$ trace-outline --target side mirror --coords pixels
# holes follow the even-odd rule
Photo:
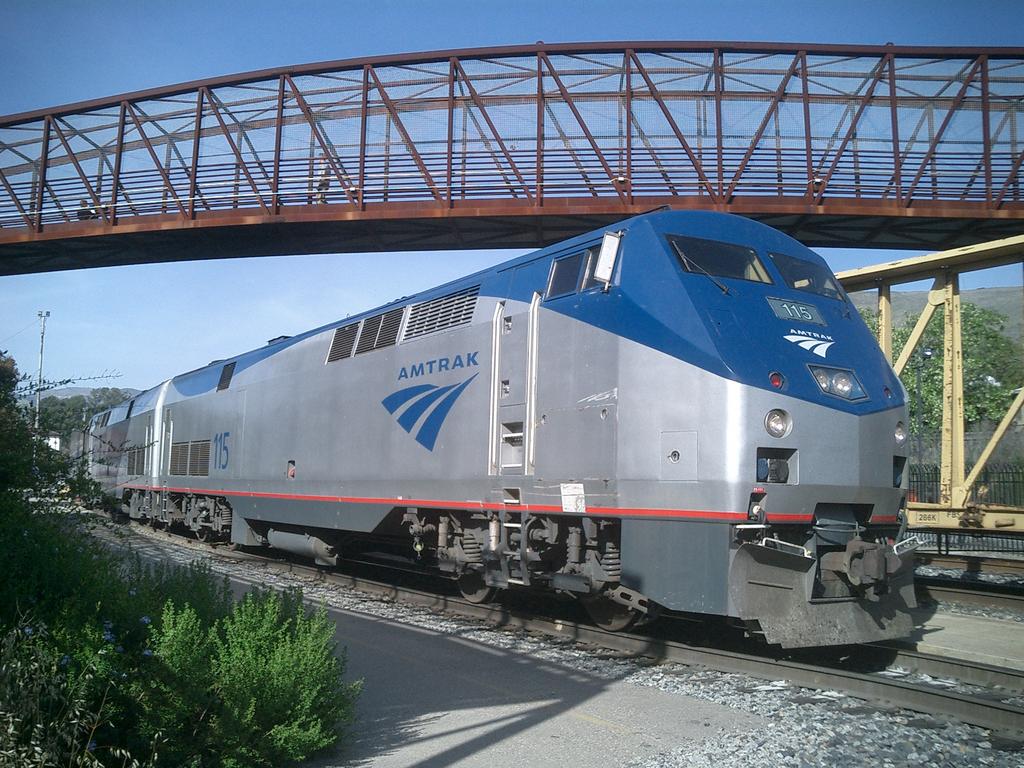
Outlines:
[[[623,232],[607,232],[603,237],[599,253],[593,274],[594,279],[603,282],[606,290],[611,282]]]

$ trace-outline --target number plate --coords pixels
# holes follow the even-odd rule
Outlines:
[[[827,325],[815,306],[799,302],[768,297],[767,300],[778,318],[792,322],[803,322]]]

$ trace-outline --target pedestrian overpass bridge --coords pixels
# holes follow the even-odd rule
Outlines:
[[[811,245],[938,249],[1004,237],[1024,231],[1021,165],[1024,158],[1024,48],[973,49],[707,42],[608,42],[445,51],[329,62],[220,77],[0,118],[0,275],[157,261],[305,253],[539,246],[659,206],[734,212],[772,224]]]

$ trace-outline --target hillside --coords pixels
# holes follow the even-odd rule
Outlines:
[[[961,292],[961,301],[1000,313],[1007,320],[1003,332],[1010,338],[1020,343],[1024,334],[1024,307],[1022,307],[1022,289],[1018,287],[996,287],[975,289]],[[895,325],[901,325],[908,316],[916,318],[924,306],[927,296],[927,291],[895,291],[891,293],[892,299]],[[875,311],[877,307],[877,300],[875,291],[864,291],[849,295],[858,309]]]
[[[44,391],[42,397],[54,397],[58,399],[66,399],[80,395],[87,397],[99,388],[77,387],[65,387]],[[140,390],[128,388],[117,388],[128,397],[138,394]]]

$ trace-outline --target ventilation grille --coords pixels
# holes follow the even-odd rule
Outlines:
[[[336,329],[326,362],[328,363],[347,358],[352,355],[353,348],[360,323],[356,322],[346,326]]]
[[[403,341],[469,323],[472,319],[479,290],[479,285],[444,296],[414,305],[411,310],[409,319],[403,337]]]
[[[217,388],[218,391],[224,390],[228,388],[230,384],[236,364],[234,361],[223,366]]]
[[[182,476],[187,474],[188,466],[188,459],[189,443],[184,442],[180,443],[175,443],[171,444],[169,474]]]
[[[171,447],[169,474],[181,476],[208,476],[210,460],[210,440],[174,443]]]
[[[189,451],[188,474],[192,476],[208,476],[209,472],[210,454],[210,440],[191,442]]]
[[[141,448],[134,448],[127,451],[127,474],[135,476],[145,474],[145,449]]]
[[[386,313],[369,318],[363,322],[363,326],[356,349],[356,355],[396,344],[404,311],[404,306],[390,311]]]
[[[371,351],[374,347],[383,317],[383,315],[379,315],[364,320],[356,350],[356,354],[359,354]]]
[[[374,349],[387,346],[391,346],[396,343],[401,326],[402,319],[404,314],[404,307],[389,311],[384,315],[383,320]]]

